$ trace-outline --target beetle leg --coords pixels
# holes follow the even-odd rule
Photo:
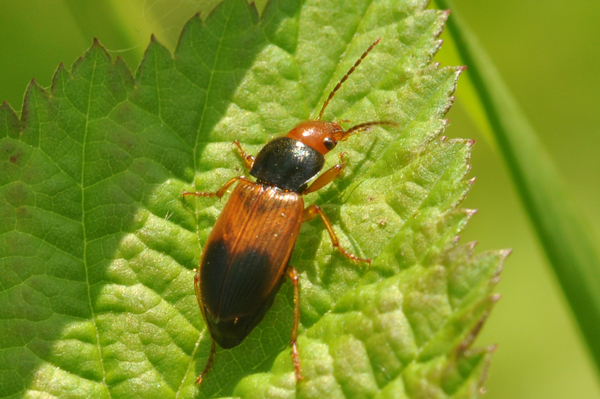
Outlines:
[[[334,166],[326,171],[317,178],[308,188],[304,190],[302,194],[308,194],[312,192],[316,191],[328,184],[336,178],[342,173],[343,169],[346,165],[344,161],[344,156],[346,155],[343,151],[340,155],[340,159],[341,163]]]
[[[293,266],[289,265],[286,271],[288,278],[292,281],[294,288],[294,312],[291,338],[290,342],[292,349],[292,358],[297,381],[303,380],[300,363],[300,359],[298,351],[297,342],[298,330],[300,314],[299,281],[299,275],[297,271]]]
[[[200,276],[199,269],[193,269],[194,273],[195,271],[194,282],[195,292],[199,305],[200,309],[202,309],[201,297],[200,292]]]
[[[211,343],[211,348],[208,360],[206,365],[202,373],[198,376],[196,380],[196,384],[202,384],[202,381],[211,368],[214,361],[214,357],[216,350],[216,344],[215,340],[211,338],[212,344]]]
[[[200,289],[200,270],[198,269],[194,269],[195,274],[194,278],[194,282],[195,292],[199,306],[200,309],[204,317],[204,307],[202,303]]]
[[[252,169],[255,159],[255,157],[251,155],[247,155],[246,153],[237,139],[233,142],[237,147],[248,169]]]
[[[211,368],[214,361],[214,356],[216,351],[215,340],[211,338],[212,343],[211,348],[208,360],[206,365],[202,373],[198,376],[196,380],[196,384],[201,384],[203,378],[208,372]],[[200,274],[199,269],[193,269],[196,273],[194,277],[194,283],[195,291],[199,306],[204,315],[204,309],[203,305],[201,301],[200,288]]]
[[[240,176],[233,178],[223,185],[220,189],[215,192],[191,192],[183,191],[183,196],[191,195],[195,195],[197,197],[216,197],[220,198],[224,195],[228,188],[232,185],[237,181],[244,178],[243,177],[238,177]]]
[[[352,260],[357,261],[362,261],[371,264],[372,261],[369,259],[364,259],[357,256],[349,252],[339,245],[339,241],[335,233],[329,220],[319,206],[313,204],[306,208],[303,215],[303,221],[308,221],[313,219],[318,215],[320,216],[330,236],[333,246],[337,248],[342,254]]]

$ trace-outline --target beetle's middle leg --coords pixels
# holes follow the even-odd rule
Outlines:
[[[357,261],[362,261],[371,264],[372,261],[369,259],[365,259],[361,258],[346,250],[340,245],[337,237],[329,220],[319,206],[313,204],[306,208],[303,215],[303,221],[307,221],[311,220],[317,216],[320,216],[330,236],[333,246],[337,248],[342,254],[352,260]]]
[[[300,361],[297,344],[298,329],[300,316],[300,305],[299,282],[299,275],[296,269],[289,264],[286,271],[287,276],[291,280],[294,287],[294,311],[291,337],[290,342],[292,349],[292,358],[297,382],[303,379],[300,365]]]

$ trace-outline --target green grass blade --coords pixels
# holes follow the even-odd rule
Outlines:
[[[504,158],[520,195],[550,262],[582,331],[597,366],[600,371],[600,256],[597,249],[598,241],[584,221],[567,190],[566,186],[525,115],[504,83],[495,67],[474,35],[460,18],[450,0],[436,0],[436,5],[442,9],[452,9],[452,17],[448,20],[447,27],[461,59],[468,66],[470,75],[492,130],[496,144]],[[467,107],[470,112],[475,108]]]

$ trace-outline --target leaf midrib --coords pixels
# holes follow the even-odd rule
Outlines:
[[[83,263],[86,276],[88,298],[91,314],[91,319],[93,323],[95,331],[97,343],[97,347],[102,373],[102,384],[106,389],[109,398],[113,398],[106,381],[106,371],[100,339],[100,335],[91,294],[91,290],[89,266],[87,259],[87,246],[88,248],[87,234],[85,200],[86,189],[85,182],[87,139],[89,129],[90,117],[90,113],[92,101],[92,95],[95,79],[97,67],[97,60],[94,56],[92,74],[89,84],[87,100],[87,107],[85,116],[86,120],[85,125],[84,134],[82,142],[82,162],[80,186],[81,188],[81,203],[83,234]]]

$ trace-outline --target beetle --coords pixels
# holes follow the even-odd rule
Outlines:
[[[184,195],[221,198],[233,184],[237,183],[207,240],[199,267],[195,269],[194,286],[200,309],[211,336],[211,349],[205,368],[195,381],[198,385],[213,365],[217,342],[224,350],[238,346],[261,320],[274,301],[275,296],[287,275],[294,285],[294,314],[291,337],[292,357],[296,379],[303,379],[296,341],[300,314],[299,297],[299,273],[289,262],[302,222],[320,216],[330,236],[333,245],[345,256],[353,261],[372,262],[348,252],[340,244],[330,222],[319,206],[314,204],[304,208],[303,195],[319,190],[340,175],[345,165],[344,153],[340,153],[340,162],[320,175],[312,184],[308,184],[323,168],[326,154],[335,148],[337,143],[346,140],[352,135],[376,125],[395,125],[395,123],[381,121],[362,123],[345,130],[338,123],[321,120],[326,107],[344,82],[368,54],[379,43],[380,37],[366,50],[334,88],[323,105],[317,118],[298,124],[284,136],[269,141],[255,157],[246,153],[238,141],[234,141],[255,182],[241,176],[231,179],[216,192],[183,192]]]

